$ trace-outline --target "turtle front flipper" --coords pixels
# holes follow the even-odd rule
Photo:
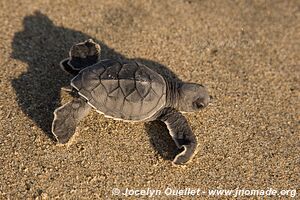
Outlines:
[[[76,127],[76,126],[80,120],[84,118],[89,112],[92,108],[87,104],[86,100],[80,97],[81,98],[75,98],[70,102],[58,108],[54,111],[54,119],[52,125],[52,132],[57,140],[58,142],[63,144],[68,142],[70,138],[74,135]]]
[[[91,39],[85,41],[84,42],[78,43],[72,46],[69,52],[69,58],[63,59],[60,63],[61,68],[68,73],[69,73],[75,76],[76,75],[83,69],[96,63],[99,62],[101,54],[101,49],[100,45],[96,43]]]
[[[78,69],[73,67],[69,64],[70,58],[66,58],[64,59],[60,62],[60,66],[62,70],[74,76],[75,76],[79,73],[81,69]]]
[[[171,136],[178,148],[179,148],[184,150],[176,156],[173,161],[174,164],[186,164],[192,158],[195,153],[196,147],[197,147],[197,143],[196,138],[191,129],[185,117],[180,113],[174,109],[172,108],[165,108],[167,109],[163,110],[162,114],[158,119],[162,121],[166,124],[168,129]]]

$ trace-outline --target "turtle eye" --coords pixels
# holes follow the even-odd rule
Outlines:
[[[205,107],[203,102],[202,101],[200,97],[198,100],[197,98],[197,100],[193,102],[193,108],[196,109],[200,109]]]

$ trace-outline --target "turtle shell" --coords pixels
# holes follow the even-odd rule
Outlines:
[[[87,99],[88,103],[98,111],[108,117],[116,119],[139,121],[149,119],[166,105],[166,83],[163,77],[146,66],[135,62],[122,63],[112,60],[104,60],[95,64],[80,71],[78,75],[72,79],[71,84],[78,92],[82,96]]]

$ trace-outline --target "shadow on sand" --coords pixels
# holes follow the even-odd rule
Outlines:
[[[54,139],[51,133],[51,126],[53,118],[53,111],[60,106],[60,94],[61,88],[68,85],[72,77],[61,70],[58,63],[64,58],[68,56],[68,51],[73,44],[92,38],[96,42],[100,44],[101,48],[101,58],[106,59],[110,58],[128,60],[129,59],[110,48],[102,42],[94,38],[79,31],[57,26],[45,15],[37,11],[34,15],[26,16],[23,21],[23,31],[15,33],[12,43],[12,58],[20,60],[28,64],[28,70],[12,81],[12,85],[16,93],[18,103],[24,113],[36,123],[44,132],[49,138]],[[176,154],[176,147],[168,133],[166,126],[159,122],[150,122],[144,125],[149,136],[151,143],[157,152],[165,159],[173,159]],[[177,76],[166,67],[156,62],[139,58],[135,59],[151,68],[159,73],[179,80]]]

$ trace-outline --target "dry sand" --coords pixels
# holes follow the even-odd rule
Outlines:
[[[38,0],[34,1],[0,0],[0,63],[1,69],[0,78],[0,121],[0,199],[50,198],[83,199],[110,199],[118,197],[122,199],[135,199],[139,197],[112,196],[112,189],[156,189],[164,191],[168,187],[175,189],[195,188],[206,191],[210,189],[233,189],[237,188],[254,189],[299,189],[300,157],[299,113],[300,39],[300,1],[285,0],[277,1],[210,1],[206,0],[150,1],[82,1]],[[116,57],[136,58],[149,63],[166,66],[183,80],[206,84],[214,100],[208,108],[199,113],[185,114],[198,139],[199,151],[190,164],[184,168],[175,167],[170,163],[176,151],[166,129],[161,123],[139,123],[135,124],[113,121],[93,112],[79,125],[76,136],[71,144],[63,146],[56,145],[49,135],[53,110],[62,102],[67,102],[70,98],[67,93],[61,92],[60,88],[68,84],[71,77],[61,71],[58,64],[61,59],[65,58],[71,45],[92,37],[101,44],[103,51],[103,58]],[[155,199],[169,198],[162,194]],[[183,195],[182,199],[187,199],[192,197]],[[198,199],[209,198],[204,195]]]

